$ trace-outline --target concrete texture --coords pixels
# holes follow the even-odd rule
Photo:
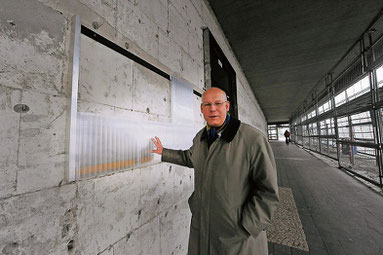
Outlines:
[[[2,118],[2,123],[0,126],[0,131],[2,144],[2,148],[0,151],[0,166],[2,170],[0,173],[0,198],[7,197],[15,193],[16,189],[17,167],[17,155],[19,134],[18,133],[18,127],[20,119],[19,115],[14,114],[13,110],[13,106],[19,102],[21,98],[21,91],[6,87],[0,86],[0,110]]]
[[[352,0],[332,1],[262,1],[244,0],[240,1],[224,0],[208,0],[221,25],[224,32],[230,43],[263,110],[268,122],[277,122],[288,121],[292,114],[308,95],[310,91],[315,85],[335,64],[359,38],[382,8],[383,4],[381,0],[359,1]]]
[[[34,191],[56,186],[63,181],[64,174],[65,140],[64,136],[66,100],[63,94],[63,76],[65,55],[64,46],[64,40],[66,21],[59,12],[51,9],[36,1],[3,1],[0,10],[0,28],[1,32],[0,41],[0,68],[1,72],[0,81],[2,103],[1,114],[2,129],[1,137],[5,142],[0,154],[7,155],[1,163],[1,175],[5,174],[7,177],[1,181],[0,198],[22,193]],[[25,114],[19,114],[13,111],[13,106],[20,103],[28,104],[30,111]],[[4,188],[3,180],[7,183]],[[38,18],[33,16],[38,14]]]
[[[246,83],[242,82],[237,78],[237,86],[238,96],[237,94],[239,118],[243,121],[250,124],[264,132],[267,130],[267,123],[259,120],[264,119],[264,116],[260,107],[258,103],[249,87]]]
[[[66,25],[66,21],[58,12],[47,7],[37,1],[14,1],[2,0],[0,10],[0,23],[1,27],[0,44],[1,45],[0,56],[2,60],[1,69],[0,83],[5,86],[20,89],[28,89],[50,94],[60,94],[62,91],[63,57],[65,56],[64,47],[64,32]],[[27,14],[22,10],[28,10]],[[18,7],[23,5],[23,9]]]
[[[64,97],[44,94],[32,91],[22,91],[22,101],[30,107],[30,112],[20,115],[19,134],[18,161],[18,173],[17,194],[39,190],[45,188],[57,186],[64,180],[65,158],[65,130],[66,104],[66,100]]]
[[[170,116],[170,85],[168,80],[153,73],[153,72],[142,66],[134,63],[133,68],[133,87],[132,92],[133,106],[133,110],[137,111],[144,112],[166,116]],[[148,95],[144,97],[140,95]]]
[[[15,196],[8,199],[4,199],[0,200],[0,217],[1,221],[0,242],[0,251],[4,254],[67,254],[67,242],[72,239],[75,234],[76,229],[75,214],[75,207],[72,207],[72,202],[75,198],[76,194],[75,184],[57,187],[19,196]]]
[[[128,1],[105,0],[101,1],[70,0],[66,1],[46,0],[0,0],[0,123],[0,224],[0,254],[101,254],[107,255],[128,254],[186,254],[190,219],[191,215],[186,201],[193,189],[193,170],[164,163],[159,163],[69,183],[64,179],[68,156],[66,132],[68,73],[70,62],[70,40],[72,17],[76,14],[80,15],[84,25],[171,75],[175,75],[187,81],[195,90],[202,91],[204,87],[204,69],[202,27],[209,27],[236,71],[238,76],[239,114],[244,121],[256,126],[266,133],[265,119],[253,95],[241,68],[209,7],[201,0],[168,1],[164,0]],[[122,117],[133,120],[169,123],[171,119],[170,82],[128,59],[81,35],[81,48],[78,111]],[[199,127],[204,122],[200,110],[201,97],[193,96],[193,123]],[[29,112],[18,113],[13,110],[14,105],[22,103],[29,106]]]
[[[79,81],[79,100],[82,100],[95,103],[100,103],[111,106],[114,106],[127,109],[133,109],[132,101],[133,61],[91,39],[86,36],[82,35],[81,40],[80,74]],[[104,68],[109,65],[108,69]]]
[[[279,186],[291,188],[309,248],[309,252],[300,251],[287,246],[270,244],[269,254],[284,254],[381,254],[383,250],[383,245],[381,241],[383,237],[383,196],[377,193],[354,178],[342,171],[313,156],[309,153],[292,144],[288,146],[283,142],[271,142],[276,159]]]

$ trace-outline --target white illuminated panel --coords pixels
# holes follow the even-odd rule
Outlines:
[[[188,123],[192,125],[194,120],[193,103],[193,90],[191,86],[187,84],[187,82],[173,76],[171,79],[171,95],[172,123],[181,123],[185,124]]]
[[[106,116],[100,116],[92,114],[79,112],[77,118],[76,179],[86,178],[93,176],[115,172],[130,168],[143,166],[149,164],[160,162],[160,156],[151,152],[154,147],[151,138],[157,136],[161,139],[164,147],[175,149],[188,149],[192,145],[192,141],[199,128],[194,126],[188,125],[152,122],[140,122],[122,118]]]

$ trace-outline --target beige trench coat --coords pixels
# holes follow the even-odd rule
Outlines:
[[[256,129],[235,119],[231,119],[221,136],[208,148],[205,129],[200,131],[193,140],[193,146],[187,151],[163,149],[162,161],[173,163],[194,168],[195,172],[195,189],[189,200],[189,204],[192,214],[189,240],[188,255],[248,255],[267,254],[267,238],[264,230],[270,222],[279,200],[278,195],[277,176],[274,158],[271,148],[266,138]]]

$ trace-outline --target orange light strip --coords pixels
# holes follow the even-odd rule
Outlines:
[[[96,174],[105,171],[112,171],[120,168],[124,168],[132,166],[137,164],[137,161],[134,159],[130,160],[124,161],[119,161],[97,165],[87,166],[79,169],[79,175],[82,176],[89,174]],[[145,157],[141,159],[140,163],[146,163],[152,160],[155,157],[152,155],[149,157]]]

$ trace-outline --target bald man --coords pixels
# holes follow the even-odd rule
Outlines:
[[[270,222],[279,200],[278,196],[277,175],[273,153],[265,136],[258,130],[229,116],[230,104],[224,91],[214,87],[205,92],[202,98],[201,111],[207,124],[193,139],[193,146],[187,150],[174,150],[163,148],[160,139],[156,137],[152,139],[157,148],[153,152],[162,155],[161,160],[167,162],[189,167],[194,169],[195,186],[194,191],[188,201],[192,214],[188,251],[188,255],[245,255],[268,254],[266,233],[265,229]]]

